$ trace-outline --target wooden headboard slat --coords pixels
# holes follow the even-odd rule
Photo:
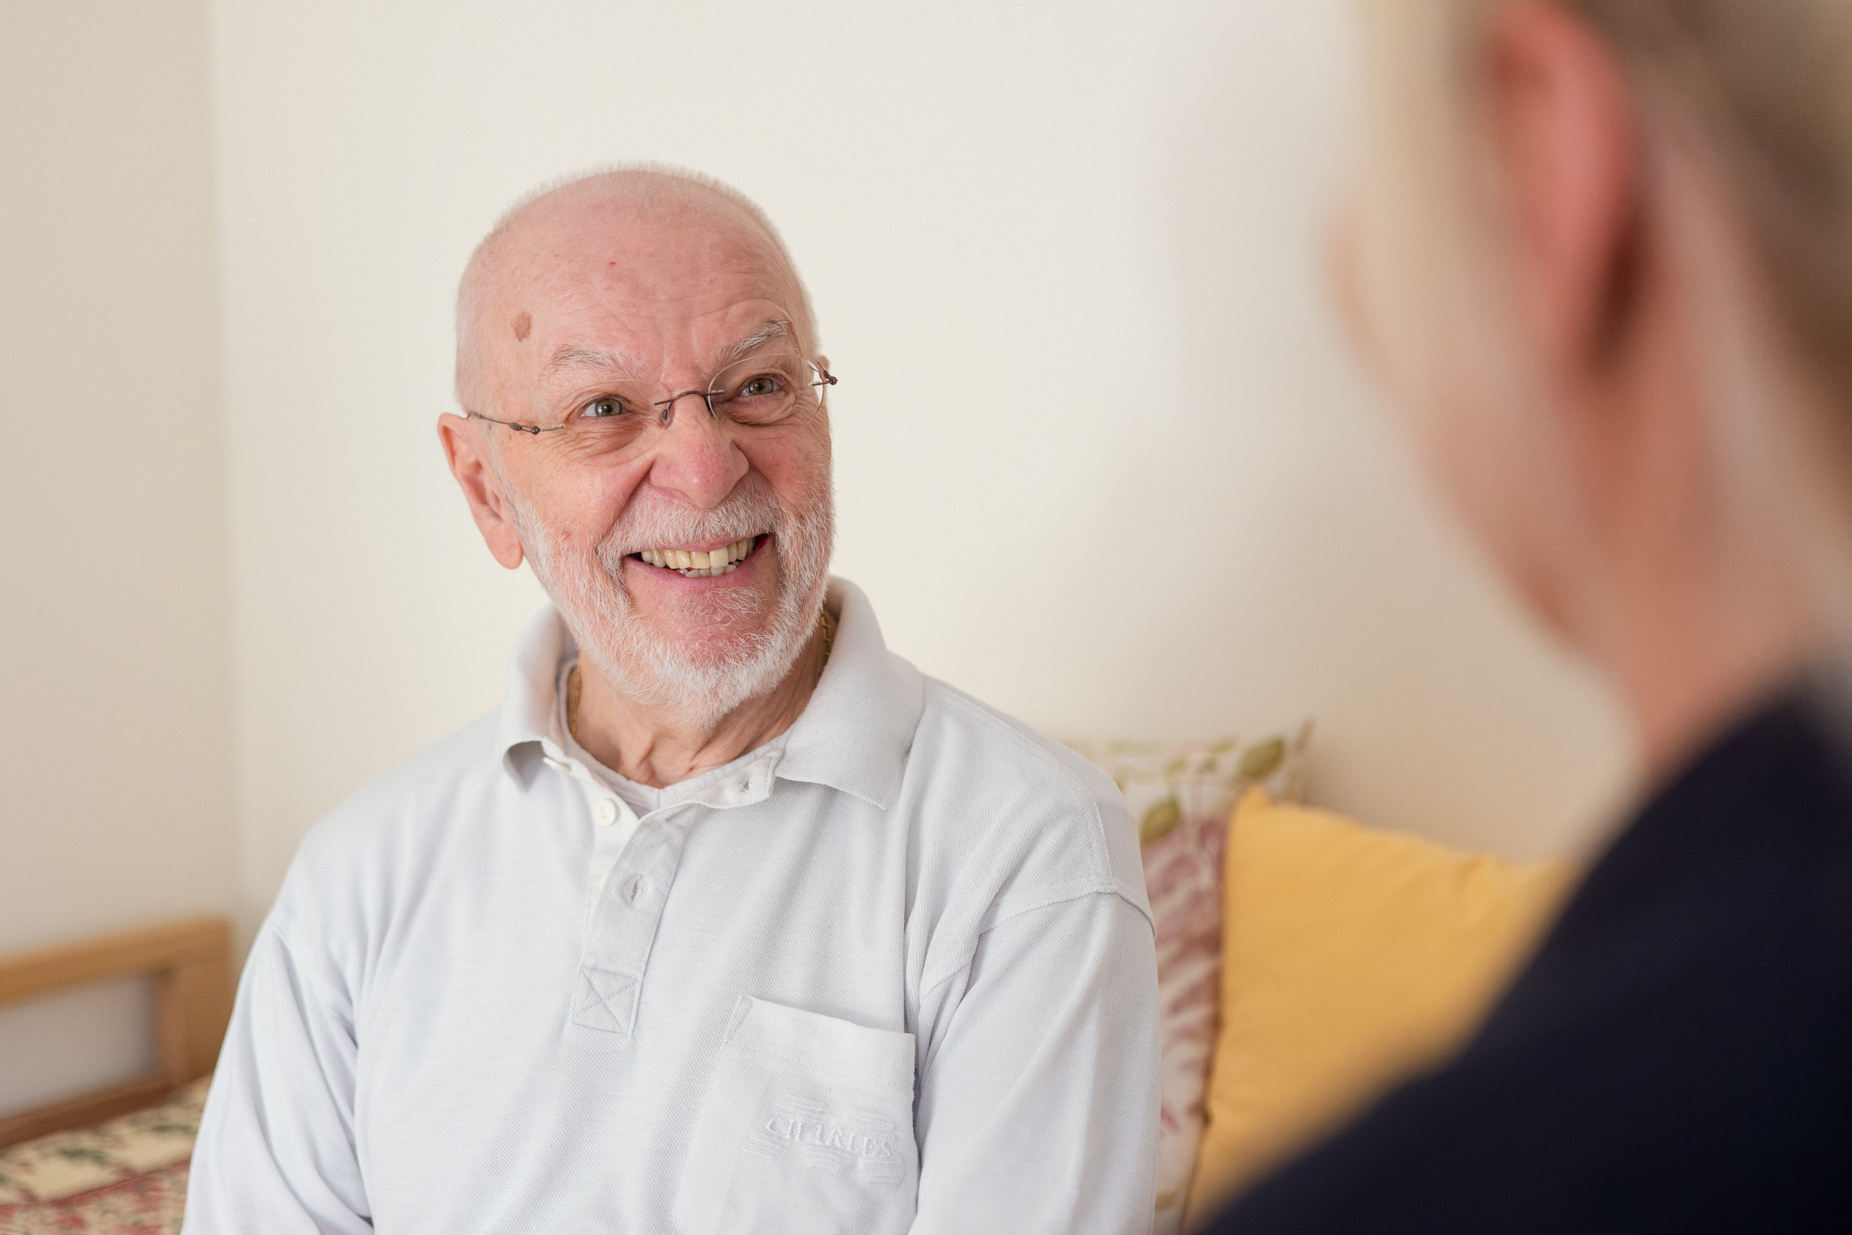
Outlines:
[[[233,1006],[230,924],[223,918],[198,918],[0,958],[0,1006],[109,980],[143,975],[153,979],[156,1071],[150,1075],[0,1118],[0,1146],[117,1116],[161,1100],[175,1089],[212,1071]]]
[[[0,1005],[118,977],[155,973],[229,957],[229,939],[223,918],[198,918],[0,958]]]

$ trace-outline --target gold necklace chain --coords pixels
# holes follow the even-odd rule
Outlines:
[[[567,689],[568,729],[575,742],[578,740],[577,715],[582,688],[582,678],[579,666],[575,663],[569,675]],[[826,666],[832,651],[837,628],[836,621],[825,608],[821,613],[821,624],[823,636],[823,662]]]
[[[569,675],[567,690],[568,722],[569,731],[576,743],[578,738],[577,725],[577,713],[581,693],[582,679],[579,666],[575,663]]]

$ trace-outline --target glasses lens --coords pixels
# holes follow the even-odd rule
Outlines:
[[[824,378],[816,366],[793,353],[755,355],[727,366],[716,374],[707,391],[715,414],[741,425],[771,426],[820,407]],[[618,463],[646,449],[673,423],[673,416],[665,419],[661,395],[640,387],[605,393],[566,416],[557,443],[574,459],[602,464]],[[700,393],[686,390],[675,403],[683,416],[701,405]]]
[[[747,358],[719,371],[710,387],[714,412],[743,425],[769,425],[817,408],[821,400],[821,375],[811,363],[793,354],[779,353]]]

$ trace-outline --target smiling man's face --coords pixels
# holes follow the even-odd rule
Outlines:
[[[500,527],[477,518],[499,559],[529,559],[591,661],[623,696],[708,724],[782,682],[818,618],[831,546],[830,442],[826,414],[812,401],[777,423],[757,424],[710,414],[700,395],[686,394],[665,413],[656,404],[682,392],[705,391],[719,371],[741,358],[790,353],[811,360],[813,344],[796,280],[763,228],[728,202],[680,198],[664,203],[568,190],[530,206],[496,242],[466,303],[475,374],[463,384],[470,411],[505,421],[568,429],[532,434],[473,419],[503,514]],[[576,430],[621,408],[637,431],[620,445]]]

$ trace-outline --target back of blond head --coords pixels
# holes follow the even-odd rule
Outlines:
[[[1574,6],[1608,37],[1641,92],[1685,115],[1703,132],[1744,213],[1776,307],[1790,335],[1840,395],[1852,394],[1852,195],[1852,5],[1843,0],[1574,0]]]
[[[1635,104],[1642,176],[1651,181],[1665,242],[1682,248],[1688,314],[1701,325],[1698,354],[1719,490],[1737,520],[1775,528],[1828,605],[1852,623],[1852,0],[1553,0],[1586,23],[1612,52]],[[1368,94],[1365,183],[1358,213],[1358,290],[1402,398],[1424,406],[1447,381],[1471,383],[1487,413],[1527,440],[1540,461],[1559,448],[1549,416],[1538,413],[1539,370],[1512,312],[1509,224],[1497,206],[1508,189],[1492,156],[1490,30],[1505,6],[1541,0],[1359,0],[1366,31]]]
[[[1644,114],[1697,133],[1741,213],[1768,296],[1792,342],[1839,399],[1852,404],[1852,4],[1845,0],[1558,0],[1591,23],[1613,50]],[[1429,170],[1455,150],[1409,150],[1410,141],[1454,145],[1461,137],[1461,116],[1472,111],[1479,34],[1505,0],[1362,0],[1378,70],[1378,103],[1393,94],[1396,158],[1409,156]]]

